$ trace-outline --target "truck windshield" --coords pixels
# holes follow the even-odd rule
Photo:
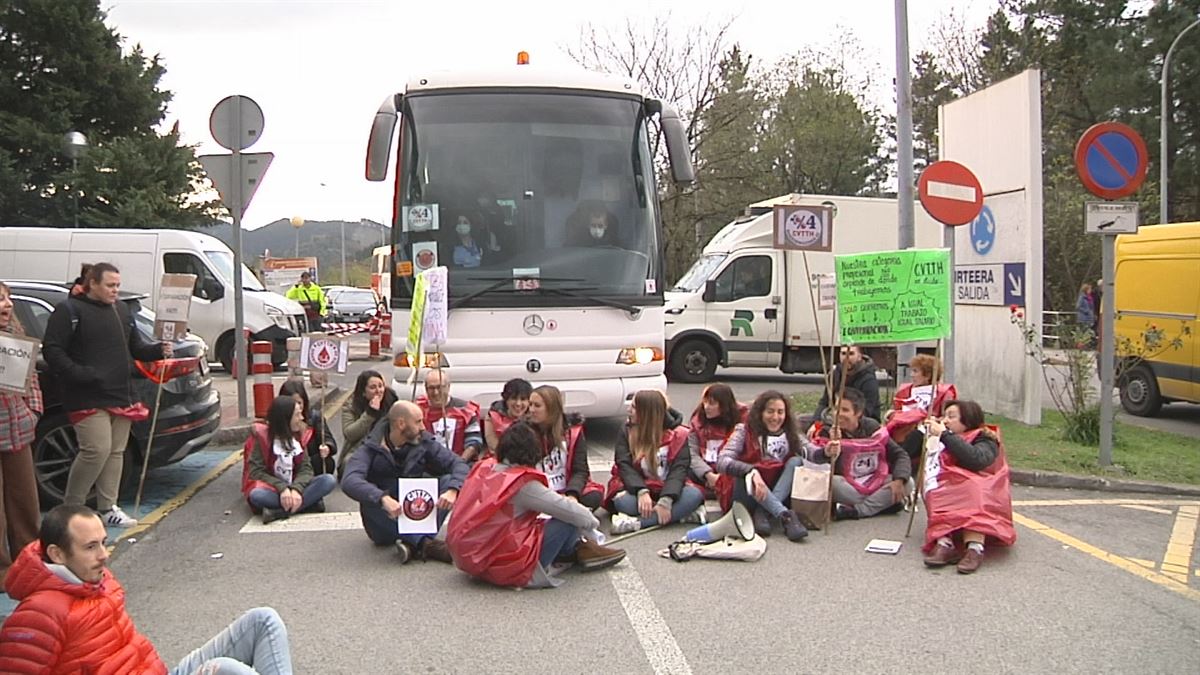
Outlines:
[[[205,251],[205,256],[216,270],[221,279],[231,287],[233,283],[233,255],[227,251]],[[258,278],[243,264],[242,269],[242,281],[245,289],[257,291],[265,290]]]
[[[639,99],[592,93],[536,93],[507,90],[425,93],[405,97],[396,225],[392,230],[395,252],[392,297],[398,306],[409,304],[415,274],[435,265],[448,266],[450,303],[470,296],[469,306],[579,305],[581,295],[625,302],[661,304],[660,234],[653,169],[646,138],[645,114]]]
[[[727,254],[707,254],[699,258],[693,265],[681,278],[671,290],[677,292],[693,292],[703,287],[705,283],[726,258]]]

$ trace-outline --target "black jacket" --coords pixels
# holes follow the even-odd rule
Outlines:
[[[341,485],[345,494],[360,503],[377,505],[386,493],[396,499],[398,492],[397,478],[439,477],[450,475],[446,489],[461,489],[468,472],[468,466],[461,458],[450,451],[430,433],[423,431],[416,442],[404,444],[400,448],[392,449],[389,438],[385,436],[380,443],[370,437],[362,442],[347,463]]]
[[[858,390],[865,397],[864,416],[880,422],[880,401],[878,381],[875,374],[875,365],[869,356],[864,355],[861,362],[851,369],[845,386]],[[827,391],[823,391],[819,400],[814,417],[820,419],[829,405],[829,396]],[[835,393],[840,390],[842,375],[842,368],[840,364],[834,368],[832,380],[832,388]]]
[[[69,411],[132,405],[134,400],[131,385],[132,356],[140,360],[151,361],[163,358],[161,345],[147,340],[135,329],[126,303],[119,300],[112,306],[83,296],[72,296],[58,305],[49,319],[43,341],[43,352],[48,366],[59,379],[64,408]]]
[[[615,463],[626,492],[632,495],[638,495],[641,490],[647,489],[644,475],[634,463],[628,439],[630,425],[626,424],[622,431],[618,436],[615,447]],[[659,497],[668,497],[673,501],[678,500],[684,486],[690,466],[690,451],[685,443],[671,463]],[[663,422],[664,431],[671,430],[682,425],[682,415],[675,409],[669,408]]]

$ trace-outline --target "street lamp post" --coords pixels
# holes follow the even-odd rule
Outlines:
[[[1196,20],[1183,29],[1172,42],[1164,58],[1161,77],[1160,140],[1160,223],[1165,224],[1169,222],[1169,196],[1168,183],[1169,171],[1168,142],[1169,100],[1168,93],[1170,60],[1173,52],[1180,41],[1188,31],[1200,24],[1200,20]]]
[[[295,257],[299,258],[299,242],[300,230],[303,226],[305,222],[304,218],[299,216],[293,216],[290,220],[291,225],[294,227],[296,233],[295,248]]]
[[[68,131],[64,137],[64,154],[72,160],[73,184],[74,218],[74,227],[78,228],[79,224],[78,189],[78,173],[77,164],[78,158],[87,153],[88,143],[86,136],[82,133],[77,131]]]

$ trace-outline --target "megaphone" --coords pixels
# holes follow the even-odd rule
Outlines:
[[[722,540],[726,537],[734,536],[749,541],[755,537],[755,533],[751,515],[744,505],[739,502],[735,501],[730,511],[714,522],[694,528],[685,534],[685,540],[689,541],[705,543]]]

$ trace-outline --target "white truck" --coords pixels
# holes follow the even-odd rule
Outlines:
[[[834,255],[898,249],[898,216],[896,199],[792,194],[749,205],[744,216],[725,226],[710,240],[695,263],[666,294],[665,325],[668,371],[674,381],[701,382],[711,380],[717,367],[774,367],[785,373],[822,373],[819,343],[829,347],[835,314],[833,308],[819,309],[820,278],[824,275],[828,285],[833,283]],[[773,248],[773,208],[777,204],[828,205],[834,209],[833,253],[807,253],[807,271],[803,253]],[[930,218],[919,204],[914,204],[916,248],[941,248],[943,226]],[[866,348],[879,366],[890,365],[888,356],[883,350]],[[819,300],[816,321],[813,310],[813,299]]]
[[[396,170],[389,272],[396,354],[393,387],[405,398],[412,392],[403,383],[411,371],[403,348],[416,273],[440,265],[448,267],[448,338],[422,367],[441,363],[453,376],[453,394],[486,405],[497,399],[506,380],[519,377],[560,388],[568,409],[596,417],[624,415],[627,401],[641,388],[664,388],[662,230],[648,124],[657,116],[668,152],[673,180],[689,183],[694,177],[681,120],[670,105],[645,96],[635,81],[580,71],[553,71],[521,65],[479,72],[427,72],[410,79],[403,93],[388,96],[374,118],[366,160],[368,180],[383,181],[394,157]],[[391,143],[399,125],[399,144],[393,155]]]
[[[121,271],[122,289],[147,294],[146,305],[154,309],[163,273],[195,274],[197,278],[190,309],[189,331],[203,338],[226,371],[230,373],[234,347],[233,253],[224,243],[212,236],[185,230],[161,229],[79,229],[24,227],[0,227],[0,279],[67,282],[77,277],[82,263],[110,262]],[[266,291],[253,274],[242,266],[245,329],[250,331],[252,340],[270,340],[274,345],[272,359],[276,365],[287,362],[286,339],[306,331],[303,307],[277,293]]]

